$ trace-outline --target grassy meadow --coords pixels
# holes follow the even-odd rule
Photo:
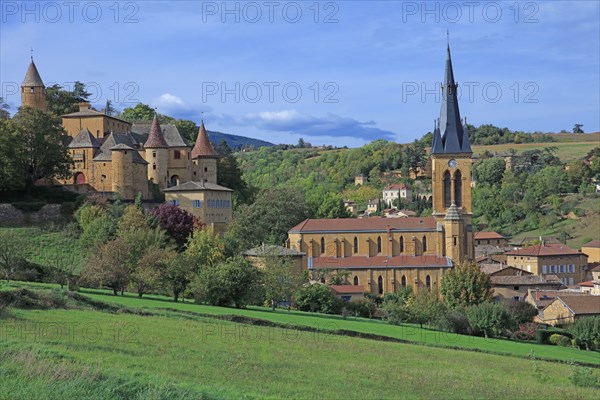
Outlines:
[[[565,162],[582,158],[590,151],[596,147],[600,147],[600,140],[590,140],[592,141],[580,142],[550,142],[534,143],[514,144],[482,145],[476,145],[472,146],[474,156],[475,155],[479,155],[487,151],[494,153],[508,152],[511,148],[516,150],[520,153],[524,151],[547,148],[548,147],[556,147],[557,149],[555,155]]]
[[[568,379],[572,367],[568,365],[478,353],[378,341],[272,327],[250,326],[200,317],[184,318],[174,313],[157,316],[143,316],[87,310],[53,310],[14,310],[0,321],[3,327],[0,345],[0,398],[156,399],[237,398],[320,398],[324,399],[353,398],[564,398],[597,399],[598,390],[573,386]]]

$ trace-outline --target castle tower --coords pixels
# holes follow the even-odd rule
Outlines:
[[[432,181],[433,215],[444,228],[445,232],[444,254],[450,256],[454,262],[474,259],[473,235],[471,222],[472,216],[471,193],[471,158],[472,152],[465,119],[464,125],[460,117],[457,95],[457,85],[454,78],[449,45],[448,46],[444,80],[442,86],[442,97],[440,117],[434,127],[431,155],[432,167]]]
[[[112,191],[121,193],[126,198],[134,198],[136,194],[133,189],[133,153],[135,150],[130,146],[123,144],[118,144],[118,145],[111,147],[112,155],[113,180]]]
[[[166,188],[168,183],[168,145],[164,138],[161,127],[155,114],[148,138],[144,145],[146,160],[149,163],[148,168],[148,180],[159,185],[160,189]]]
[[[218,155],[212,146],[209,140],[203,121],[202,121],[196,142],[191,154],[193,165],[193,176],[191,180],[216,184],[217,182],[217,163]]]
[[[45,87],[32,57],[30,64],[23,82],[21,86],[22,104],[23,107],[31,107],[42,111],[46,111]]]

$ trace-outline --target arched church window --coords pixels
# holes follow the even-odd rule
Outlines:
[[[462,175],[460,171],[461,170],[457,170],[454,175],[454,186],[455,192],[454,197],[455,199],[455,203],[457,207],[461,207],[462,205]]]
[[[446,208],[450,207],[451,203],[451,179],[449,171],[446,171],[443,176],[443,207]]]
[[[400,236],[399,245],[401,254],[402,253],[404,252],[404,241],[403,236]]]
[[[426,285],[427,289],[430,289],[431,287],[431,279],[430,275],[427,275],[426,278]]]
[[[354,246],[353,250],[354,254],[357,254],[358,252],[358,239],[356,236],[354,239]]]
[[[423,246],[423,252],[425,253],[427,250],[427,240],[426,236],[423,236],[422,240]]]
[[[358,276],[355,276],[354,279],[354,284],[356,287],[359,283],[359,279]]]
[[[384,290],[383,285],[383,280],[382,276],[379,276],[378,281],[378,292],[379,294],[383,294]]]
[[[325,241],[324,237],[322,237],[320,243],[321,250],[321,254],[324,254],[325,252]]]
[[[382,249],[382,242],[381,237],[378,237],[377,242],[377,252],[380,253],[381,253]]]

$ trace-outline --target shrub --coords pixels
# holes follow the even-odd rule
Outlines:
[[[300,288],[296,293],[296,303],[299,310],[304,311],[318,312],[332,314],[340,313],[339,312],[343,306],[333,294],[327,285],[319,284],[315,284]]]
[[[514,321],[509,313],[503,305],[499,303],[494,303],[486,302],[467,308],[467,315],[469,323],[473,331],[477,334],[482,334],[486,337],[493,337],[503,335],[506,331],[511,330],[514,326]]]
[[[532,322],[533,318],[539,313],[536,307],[529,303],[521,301],[516,301],[512,300],[505,303],[504,304],[507,310],[511,315],[514,320],[517,324],[522,324]]]
[[[566,338],[566,337],[560,334],[556,333],[553,333],[549,338],[549,340],[550,344],[557,345],[561,339]]]
[[[571,340],[570,338],[566,336],[562,336],[558,342],[558,345],[562,347],[570,347],[572,338]]]
[[[358,300],[353,300],[345,303],[345,307],[349,313],[357,317],[372,318],[374,314],[377,309],[377,307],[375,303],[367,299],[362,299]]]
[[[531,322],[520,324],[518,329],[514,333],[514,338],[521,340],[532,340],[536,339],[536,337],[538,330],[538,325]]]
[[[449,312],[446,317],[444,322],[447,330],[454,333],[463,334],[471,334],[471,328],[468,317],[463,309],[458,308]]]
[[[578,320],[570,327],[570,332],[579,345],[589,350],[600,350],[600,317],[586,317]]]

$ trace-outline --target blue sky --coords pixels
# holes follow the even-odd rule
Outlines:
[[[277,143],[296,143],[300,137],[312,143],[354,147],[381,138],[406,143],[430,131],[439,112],[439,83],[443,76],[447,30],[449,30],[455,77],[462,89],[460,101],[461,115],[473,124],[490,123],[515,130],[557,132],[582,122],[585,132],[600,131],[600,9],[598,1],[474,2],[409,2],[389,1],[289,2],[285,1],[229,2],[117,2],[42,2],[1,1],[0,6],[0,70],[1,94],[15,111],[21,100],[15,88],[23,81],[31,50],[44,82],[65,85],[77,80],[86,83],[99,107],[109,98],[121,109],[139,101],[156,107],[162,113],[199,122],[202,114],[208,129],[257,138]]]

